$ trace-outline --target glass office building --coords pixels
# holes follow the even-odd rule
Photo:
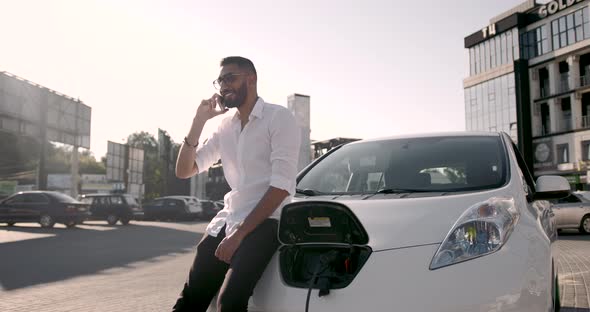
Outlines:
[[[558,174],[566,177],[575,189],[588,189],[586,176],[590,168],[590,17],[589,0],[559,0],[537,3],[533,0],[528,0],[516,7],[490,20],[486,26],[465,38],[465,47],[469,52],[469,75],[464,81],[466,130],[487,131],[502,131],[510,134],[518,144],[535,176],[545,174]]]

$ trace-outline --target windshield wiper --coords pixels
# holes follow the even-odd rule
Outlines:
[[[432,190],[418,189],[414,189],[394,188],[387,188],[385,189],[381,189],[375,192],[375,194],[388,194],[405,193],[409,193],[428,192],[437,192]]]
[[[296,193],[305,195],[310,196],[316,196],[324,194],[320,192],[312,189],[296,189]]]

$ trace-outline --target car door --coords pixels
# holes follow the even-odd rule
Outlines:
[[[578,227],[584,214],[584,208],[582,202],[578,197],[572,194],[565,198],[558,200],[558,204],[556,206],[558,207],[559,215],[560,216],[558,220],[562,226],[571,227]]]
[[[126,208],[126,204],[121,196],[110,196],[109,201],[110,199],[110,203],[109,210],[112,214],[119,216],[128,215],[127,209]]]
[[[20,204],[24,203],[25,198],[24,194],[17,194],[11,197],[10,197],[4,201],[0,207],[0,220],[9,221],[21,221],[17,218],[18,216],[18,212],[20,208]]]
[[[108,197],[104,196],[95,196],[97,197],[93,197],[93,201],[91,209],[91,214],[92,212],[93,217],[100,218],[105,218],[107,215],[107,211],[110,202]]]
[[[23,220],[33,221],[37,222],[42,214],[47,214],[53,216],[56,214],[55,207],[51,207],[51,204],[49,198],[43,194],[39,193],[32,193],[28,194],[25,194],[24,202],[19,212],[20,215]]]
[[[184,206],[184,200],[174,199],[166,199],[165,205],[165,209],[166,213],[165,214],[166,218],[169,218],[174,219],[180,217]]]

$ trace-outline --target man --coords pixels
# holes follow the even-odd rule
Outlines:
[[[284,107],[264,102],[257,94],[257,73],[252,61],[242,57],[226,57],[221,62],[221,73],[214,83],[220,92],[207,100],[203,100],[198,108],[190,130],[183,143],[176,163],[176,175],[180,178],[188,178],[197,173],[205,170],[221,158],[225,177],[231,189],[224,197],[225,206],[210,222],[203,238],[197,247],[197,253],[182,292],[174,307],[173,311],[205,311],[218,290],[217,311],[247,311],[248,301],[256,284],[279,244],[277,238],[278,217],[282,206],[290,200],[295,190],[298,157],[300,144],[300,134],[293,115]],[[197,148],[202,130],[207,120],[224,113],[235,107],[238,111],[232,116],[228,116],[202,147]]]

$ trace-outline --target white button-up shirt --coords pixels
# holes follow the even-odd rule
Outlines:
[[[216,236],[226,224],[226,234],[230,236],[253,210],[266,192],[270,186],[288,191],[289,195],[271,215],[275,218],[279,218],[282,207],[291,200],[295,190],[298,157],[300,149],[300,132],[293,114],[285,107],[265,102],[259,97],[249,117],[249,121],[242,131],[238,111],[234,116],[225,118],[217,130],[197,151],[195,161],[200,172],[204,171],[221,159],[225,177],[231,189],[224,197],[224,208],[212,219],[207,228],[207,233],[212,236]]]

